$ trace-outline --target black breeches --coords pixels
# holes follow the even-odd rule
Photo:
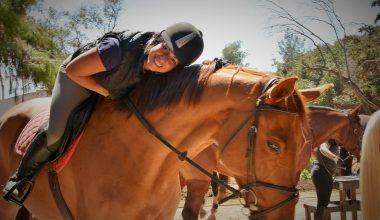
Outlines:
[[[312,179],[313,182],[316,188],[317,198],[318,199],[317,206],[322,206],[327,207],[328,203],[329,203],[333,185],[333,179],[329,172],[323,166],[318,164],[314,164],[311,171]]]

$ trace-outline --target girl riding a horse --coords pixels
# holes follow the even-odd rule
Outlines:
[[[22,160],[15,174],[8,180],[3,190],[5,199],[21,206],[33,184],[36,175],[57,150],[69,116],[73,109],[90,96],[92,91],[110,99],[117,99],[129,88],[140,81],[140,77],[148,72],[159,74],[165,73],[179,69],[192,63],[199,57],[203,50],[202,32],[189,23],[182,22],[173,25],[158,33],[150,32],[133,32],[127,31],[119,33],[109,33],[95,41],[87,44],[80,48],[64,61],[59,71],[53,91],[49,123],[47,128],[42,129],[35,137]]]

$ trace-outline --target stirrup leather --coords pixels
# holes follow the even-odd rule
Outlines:
[[[34,186],[34,181],[27,178],[23,178],[16,183],[3,197],[3,198],[9,202],[14,204],[20,207],[23,207],[23,204],[26,199],[32,190]],[[17,189],[19,190],[19,194],[21,194],[21,197],[17,197],[12,193]],[[20,186],[22,186],[23,187],[19,189]]]

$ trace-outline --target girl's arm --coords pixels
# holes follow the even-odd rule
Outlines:
[[[72,60],[66,67],[66,72],[67,76],[75,82],[83,87],[98,93],[106,97],[109,95],[109,91],[95,81],[91,76],[92,75],[106,70],[101,60],[97,47],[95,47],[81,54],[77,57]]]
[[[328,143],[324,143],[320,145],[319,150],[321,153],[321,154],[337,163],[338,160],[340,159],[339,156],[336,155],[332,153],[329,149],[331,147]]]

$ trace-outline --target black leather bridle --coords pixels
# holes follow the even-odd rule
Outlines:
[[[256,136],[258,129],[259,119],[260,115],[259,112],[264,111],[272,111],[284,114],[288,114],[297,115],[297,113],[288,112],[282,109],[267,105],[261,103],[256,109],[255,113],[256,117],[251,127],[249,128],[248,135],[246,156],[248,165],[247,176],[252,175],[252,180],[247,184],[241,187],[243,189],[248,192],[252,192],[254,197],[253,205],[256,207],[257,203],[257,199],[254,191],[252,190],[255,188],[264,188],[290,194],[290,196],[284,200],[279,202],[272,206],[263,210],[251,209],[251,203],[249,200],[249,193],[246,193],[247,197],[245,198],[246,202],[244,206],[250,210],[249,219],[258,219],[284,206],[290,202],[299,198],[299,190],[295,187],[290,187],[272,184],[267,182],[257,181],[255,173],[255,158],[256,140]],[[248,170],[251,166],[251,171]]]
[[[256,137],[258,128],[260,113],[263,111],[270,111],[297,116],[300,115],[297,113],[288,111],[288,110],[265,104],[264,105],[265,94],[267,90],[277,83],[279,79],[276,77],[268,81],[261,91],[261,95],[256,103],[256,109],[231,137],[227,142],[224,148],[232,142],[235,137],[254,116],[254,120],[248,132],[248,140],[246,156],[249,164],[252,164],[252,181],[245,185],[239,190],[235,189],[206,170],[194,161],[187,157],[187,151],[180,151],[159,134],[154,128],[144,117],[138,110],[128,95],[126,98],[125,103],[129,109],[139,120],[147,130],[167,147],[175,153],[177,154],[180,160],[188,162],[200,171],[212,179],[212,180],[225,187],[232,192],[233,196],[241,198],[243,191],[254,193],[253,188],[265,188],[291,194],[288,198],[264,210],[259,211],[250,209],[250,205],[251,203],[247,197],[245,207],[249,208],[251,213],[248,219],[255,219],[263,217],[269,213],[282,207],[299,197],[299,190],[295,187],[287,187],[259,181],[256,180],[254,169],[254,156],[256,145]],[[256,205],[257,201],[256,196],[253,204]]]
[[[257,181],[254,168],[255,164],[256,134],[259,128],[260,113],[264,111],[270,111],[282,114],[285,114],[294,116],[298,116],[298,113],[294,112],[289,112],[288,110],[273,106],[265,104],[265,95],[268,90],[274,85],[278,82],[279,78],[274,78],[269,80],[261,91],[261,95],[256,103],[256,108],[254,112],[239,128],[231,137],[224,146],[222,150],[222,153],[231,143],[235,137],[246,124],[254,115],[254,120],[248,131],[247,140],[247,147],[245,156],[247,160],[247,178],[251,175],[253,180],[249,181],[247,180],[248,184],[241,186],[240,192],[246,192],[246,199],[245,197],[246,204],[243,204],[244,207],[248,208],[250,212],[249,219],[258,219],[284,206],[290,202],[294,200],[299,198],[299,190],[295,187],[288,187],[269,183],[260,181]],[[284,200],[279,202],[272,206],[263,210],[258,210],[257,205],[257,200],[255,192],[252,190],[255,188],[264,188],[290,194],[290,196]],[[249,191],[253,194],[254,199],[253,204],[255,208],[251,210],[251,203],[249,200]],[[235,197],[235,195],[231,195],[228,199]],[[226,198],[223,202],[227,200]],[[251,168],[251,171],[248,169]],[[240,193],[240,197],[242,196]]]

